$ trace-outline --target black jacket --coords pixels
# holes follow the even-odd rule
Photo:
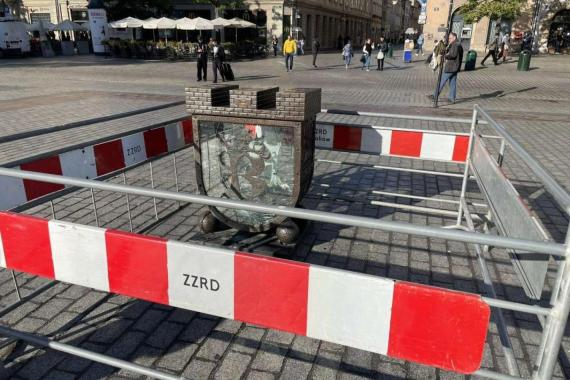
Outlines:
[[[314,39],[312,43],[312,49],[313,53],[317,53],[319,51],[320,47],[320,42],[316,39]]]
[[[216,55],[214,55],[214,60],[220,62],[224,62],[225,60],[225,51],[221,45],[219,45],[217,46],[218,50]],[[213,48],[212,51],[213,53]]]
[[[203,42],[202,43],[198,43],[197,49],[198,57],[202,59],[206,59],[207,61],[208,55],[208,44],[207,44]]]
[[[457,40],[447,47],[445,56],[445,60],[444,71],[447,73],[456,73],[460,71],[462,63],[463,55],[463,49],[461,45]]]
[[[378,48],[381,52],[386,53],[388,52],[389,48],[388,49],[388,44],[384,41],[378,43]]]

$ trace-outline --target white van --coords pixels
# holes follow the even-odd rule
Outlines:
[[[9,11],[3,10],[0,7],[0,58],[7,56],[21,56],[29,54],[31,52],[30,39],[24,23],[16,20],[10,15]]]

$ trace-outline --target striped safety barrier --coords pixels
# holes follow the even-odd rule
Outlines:
[[[490,307],[477,295],[459,292],[285,260],[165,240],[157,238],[4,212],[0,212],[0,265],[7,268],[87,287],[272,328],[462,373],[472,373],[480,367],[490,316]]]
[[[102,143],[84,147],[19,165],[14,168],[24,170],[84,179],[93,179],[134,165],[162,154],[172,152],[192,143],[192,120],[188,119],[183,121],[140,132]],[[0,210],[10,209],[64,188],[63,185],[0,176]]]
[[[381,127],[364,127],[322,124],[317,123],[315,135],[316,147],[321,149],[340,150],[394,156],[453,162],[465,162],[469,143],[469,134],[401,129]]]

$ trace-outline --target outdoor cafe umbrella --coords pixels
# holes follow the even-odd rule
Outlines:
[[[229,27],[237,28],[236,29],[236,46],[237,44],[237,29],[252,28],[256,28],[257,26],[256,24],[246,21],[237,17],[233,17],[235,18],[230,19],[231,24]]]
[[[233,23],[229,20],[221,17],[219,17],[215,19],[210,21],[212,25],[213,25],[215,29],[221,29],[222,31],[221,38],[224,39],[223,29],[226,27],[231,27]]]
[[[153,17],[150,17],[142,21],[143,25],[142,24],[143,29],[152,29],[153,31],[153,40],[155,40],[155,31],[156,27],[152,27],[155,25],[154,23],[157,19]]]
[[[83,31],[87,30],[85,27],[77,23],[73,22],[69,20],[65,20],[54,27],[54,30],[59,31]]]
[[[53,31],[56,26],[56,25],[50,22],[40,21],[41,22],[36,22],[31,24],[27,24],[26,27],[27,31],[33,32],[38,31],[39,33],[42,29],[45,31]]]
[[[123,19],[111,22],[109,25],[112,28],[138,28],[143,26],[143,21],[139,19],[131,17],[128,17]]]
[[[180,19],[176,20],[176,29],[179,30],[185,30],[186,34],[186,40],[188,40],[188,30],[195,30],[195,26],[193,21],[189,18],[185,17]]]
[[[157,29],[161,30],[170,29],[174,29],[176,28],[176,24],[175,20],[164,17],[161,17],[163,18],[151,20],[143,22],[143,28],[146,29]],[[153,35],[154,37],[154,33],[153,31]],[[167,42],[167,38],[166,36],[166,40]]]
[[[77,23],[73,22],[69,20],[66,20],[56,25],[54,28],[55,31],[66,32],[84,31],[88,30],[87,28]],[[60,39],[64,38],[63,37],[63,33],[60,34]]]
[[[109,23],[108,26],[115,29],[119,28],[123,29],[124,28],[131,28],[129,29],[139,28],[143,26],[143,21],[139,19],[131,17],[129,17]],[[133,31],[130,38],[134,39],[134,32]]]

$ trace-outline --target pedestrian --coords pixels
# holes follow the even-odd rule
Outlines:
[[[564,40],[562,32],[563,31],[559,29],[556,34],[555,37],[555,54],[561,54],[561,52]]]
[[[485,56],[481,62],[481,66],[485,66],[485,61],[491,56],[495,66],[496,65],[498,64],[497,57],[497,51],[499,43],[499,34],[497,33],[493,39],[490,44],[487,45],[488,51],[487,55]]]
[[[528,31],[524,34],[522,42],[521,50],[531,50],[532,47],[533,37],[531,32]]]
[[[317,58],[320,48],[320,43],[317,36],[313,38],[312,47],[313,65],[313,67],[317,68],[316,62]]]
[[[343,49],[342,54],[345,64],[345,70],[348,70],[349,65],[351,64],[351,60],[353,56],[353,51],[350,39],[348,39],[346,44],[344,45]]]
[[[284,42],[283,49],[283,53],[285,57],[285,64],[287,71],[288,72],[293,70],[293,60],[297,50],[297,42],[293,39],[292,35],[289,35],[287,40]]]
[[[197,81],[207,80],[207,72],[208,50],[208,45],[202,41],[202,37],[198,38],[197,52],[198,56],[197,61]]]
[[[501,53],[500,57],[501,57],[503,62],[506,62],[507,59],[510,46],[510,35],[509,33],[505,33],[502,38],[501,43]]]
[[[416,50],[416,54],[414,55],[418,56],[421,51],[422,56],[424,56],[423,46],[424,42],[424,38],[423,34],[420,34],[417,39],[416,41],[417,43]]]
[[[302,36],[298,42],[298,49],[299,55],[304,55],[304,39]]]
[[[362,69],[363,71],[365,67],[367,72],[368,70],[369,72],[372,51],[371,40],[367,39],[363,47],[363,54],[361,59],[362,65],[361,71]]]
[[[447,82],[449,82],[449,92],[448,99],[450,103],[455,103],[456,99],[457,76],[461,68],[463,53],[463,49],[460,43],[458,42],[456,33],[451,32],[448,37],[448,45],[444,57],[444,67],[440,83],[434,94],[428,96],[432,99],[438,97]]]
[[[276,36],[273,36],[272,40],[272,44],[274,53],[274,56],[277,57],[278,45],[278,40]]]
[[[223,82],[227,81],[226,80],[225,75],[223,69],[223,64],[225,60],[225,52],[222,46],[218,44],[215,38],[212,42],[213,60],[213,69],[214,79],[213,83],[217,83],[217,75],[219,70]]]
[[[380,42],[379,40],[378,47],[379,51],[377,55],[377,62],[378,66],[377,70],[382,71],[383,71],[384,63],[385,56],[388,51],[388,45],[385,41],[384,37],[380,37]]]
[[[443,54],[445,51],[445,45],[443,39],[441,40],[435,40],[434,43],[434,48],[432,56],[430,63],[430,67],[434,71],[436,71],[442,61]]]

